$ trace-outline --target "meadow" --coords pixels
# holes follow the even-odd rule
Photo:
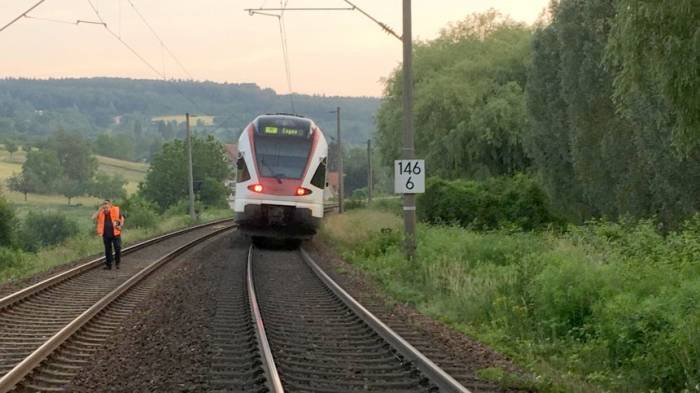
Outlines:
[[[622,223],[592,222],[583,226],[573,226],[564,231],[475,231],[448,225],[418,225],[418,257],[410,263],[402,256],[401,219],[392,213],[367,209],[360,209],[327,218],[320,239],[335,248],[348,262],[368,273],[397,301],[414,305],[418,310],[509,355],[532,374],[526,378],[511,376],[502,370],[484,369],[479,374],[508,386],[531,387],[543,392],[697,392],[700,385],[700,218],[693,219],[677,232],[661,234],[654,222]]]
[[[66,198],[61,195],[47,195],[29,194],[26,202],[23,194],[8,190],[6,183],[7,179],[16,173],[21,173],[22,165],[26,158],[26,153],[22,151],[15,152],[12,157],[3,147],[0,151],[0,190],[7,200],[17,207],[20,217],[26,210],[35,208],[60,210],[79,219],[86,210],[90,210],[100,202],[97,198],[85,196],[71,199],[72,205],[68,207]],[[102,156],[96,156],[98,163],[98,171],[113,175],[121,175],[127,182],[126,187],[127,193],[131,194],[137,191],[139,183],[144,180],[149,164],[120,160]]]

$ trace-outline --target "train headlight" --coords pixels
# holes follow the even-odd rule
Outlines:
[[[313,192],[309,189],[301,187],[298,187],[296,190],[295,194],[298,196],[303,196],[311,194]]]
[[[261,193],[263,190],[263,186],[260,184],[255,184],[253,185],[249,185],[247,188],[252,191],[257,193]]]

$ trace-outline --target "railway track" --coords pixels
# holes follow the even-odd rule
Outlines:
[[[250,247],[248,259],[247,283],[249,307],[255,325],[259,352],[269,391],[276,392],[418,392],[469,392],[467,390],[374,316],[334,282],[304,251],[285,251],[263,250]]]
[[[0,299],[0,392],[15,391],[60,391],[87,362],[114,330],[147,295],[154,282],[148,279],[152,273],[186,250],[232,227],[230,220],[223,220],[177,231],[124,249],[121,270],[108,271],[100,269],[104,259],[98,258]]]

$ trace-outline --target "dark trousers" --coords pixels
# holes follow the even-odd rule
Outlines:
[[[120,236],[112,237],[107,237],[103,236],[103,241],[105,249],[105,258],[106,266],[111,267],[113,260],[117,266],[120,264],[121,248],[121,240]],[[114,248],[114,258],[112,252],[112,248]]]

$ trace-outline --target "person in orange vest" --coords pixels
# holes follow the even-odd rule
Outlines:
[[[105,270],[111,270],[113,260],[117,269],[119,269],[121,252],[121,230],[124,224],[124,217],[118,206],[113,205],[110,200],[104,200],[97,212],[92,217],[96,222],[96,229],[98,236],[102,236],[105,249]],[[114,258],[112,254],[112,248],[114,248]]]

